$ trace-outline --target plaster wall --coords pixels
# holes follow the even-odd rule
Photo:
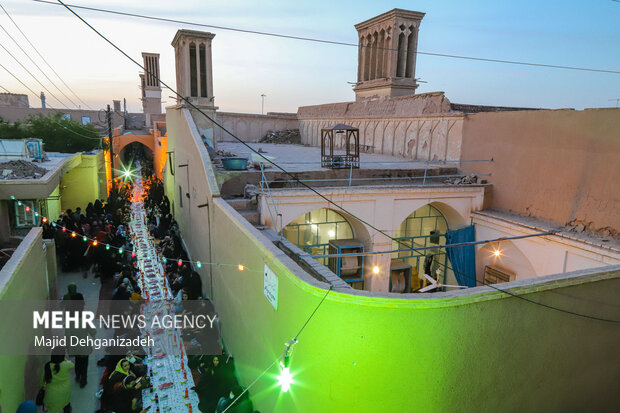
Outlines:
[[[580,223],[593,230],[609,229],[613,233],[620,234],[620,161],[620,109],[587,109],[582,111],[566,110],[522,111],[472,114],[467,116],[463,126],[462,159],[482,159],[493,158],[495,162],[482,164],[466,163],[462,165],[463,173],[492,173],[488,180],[494,186],[489,202],[491,208],[525,214],[554,221],[561,224]]]
[[[386,154],[418,160],[461,160],[461,139],[463,120],[463,115],[457,112],[451,112],[449,102],[442,92],[432,93],[385,99],[370,99],[357,102],[349,102],[303,107],[298,108],[299,126],[303,145],[320,146],[321,129],[342,122],[360,129],[360,145],[366,145],[369,152]]]
[[[189,110],[179,106],[167,108],[168,146],[168,151],[173,153],[168,159],[164,174],[165,187],[166,193],[174,207],[175,218],[183,232],[183,239],[193,260],[199,260],[203,262],[211,262],[211,235],[209,231],[212,217],[212,196],[219,196],[219,192],[205,145],[202,142],[200,134],[194,123]],[[193,268],[201,275],[203,291],[207,296],[211,296],[211,279],[213,267],[205,264],[201,269]],[[213,242],[220,242],[219,238]]]
[[[79,206],[84,212],[89,202],[93,202],[99,198],[107,198],[106,192],[100,193],[101,187],[99,180],[105,178],[100,176],[100,171],[102,171],[104,166],[104,159],[103,152],[99,152],[93,155],[81,154],[81,163],[70,170],[63,177],[60,184],[61,207],[63,210],[70,209],[74,210]]]
[[[297,114],[283,114],[267,113],[266,115],[223,112],[217,111],[217,120],[226,129],[245,142],[258,142],[269,130],[276,131],[290,129],[298,129]],[[214,130],[217,141],[236,141],[230,134],[218,127]]]
[[[439,209],[447,220],[450,229],[457,229],[466,225],[470,220],[471,213],[482,208],[485,190],[484,186],[430,186],[424,187],[402,186],[326,188],[321,193],[342,207],[344,211],[329,203],[317,195],[307,190],[276,189],[271,191],[275,209],[269,196],[261,196],[259,209],[262,225],[267,225],[278,231],[300,216],[320,208],[330,208],[344,215],[353,228],[355,238],[363,242],[367,251],[393,250],[393,243],[391,239],[371,228],[368,223],[393,237],[404,220],[417,209],[429,203]],[[368,256],[365,260],[365,290],[389,292],[389,271],[391,258],[390,254]],[[382,270],[376,275],[370,270],[376,265]],[[273,219],[277,220],[274,226]]]
[[[31,322],[32,315],[19,311],[19,303],[23,300],[47,300],[49,295],[47,277],[48,265],[54,265],[49,269],[55,273],[55,257],[51,258],[47,254],[54,254],[54,248],[43,248],[42,230],[39,226],[31,229],[14,253],[11,258],[0,271],[0,301],[15,300],[15,312],[8,314],[3,314],[4,321],[13,324],[13,329],[1,332],[5,335],[11,335],[11,340],[23,340],[22,347],[27,348],[33,344],[27,338],[17,334],[11,334],[12,331],[18,331],[23,324]],[[24,400],[34,400],[42,374],[42,370],[45,360],[41,357],[30,356],[0,355],[0,405],[4,411],[11,412],[16,411],[19,404]],[[21,343],[12,343],[18,345]]]
[[[518,280],[560,273],[620,264],[620,250],[610,247],[603,247],[578,241],[559,234],[546,236],[527,238],[491,244],[478,245],[476,259],[478,280],[482,281],[484,276],[484,268],[488,265],[500,268],[515,273]],[[480,240],[527,235],[545,231],[521,225],[482,213],[473,214],[473,222],[476,227],[476,239]],[[501,250],[501,254],[498,258],[492,253],[495,248]]]
[[[11,199],[12,195],[19,199],[45,199],[57,188],[61,181],[61,178],[69,171],[82,162],[82,154],[78,153],[67,157],[63,157],[53,166],[49,166],[44,163],[41,165],[50,170],[42,177],[38,179],[21,179],[3,180],[0,184],[0,199]]]
[[[188,163],[189,178],[176,168],[174,175],[166,173],[166,187],[174,189],[168,196],[175,196],[177,183],[189,189],[190,200],[177,214],[181,231],[194,259],[210,256],[218,265],[210,265],[213,301],[219,317],[223,341],[235,359],[241,384],[248,387],[268,366],[272,366],[253,386],[250,392],[257,410],[273,412],[307,411],[312,412],[400,412],[415,409],[421,411],[540,411],[610,411],[620,403],[615,387],[620,378],[620,370],[606,367],[620,364],[620,356],[616,350],[620,332],[610,324],[551,310],[486,287],[448,293],[399,295],[355,291],[345,294],[333,290],[326,296],[328,286],[310,277],[219,196],[207,154],[186,109],[168,108],[169,146],[179,158],[174,164]],[[616,299],[620,291],[620,267],[615,266],[552,277],[518,281],[505,285],[513,292],[530,300],[594,316],[619,319]],[[294,337],[323,299],[322,304],[299,336],[291,361],[294,382],[289,392],[281,393],[276,383],[277,361],[284,349],[283,342]],[[278,279],[277,309],[266,299],[263,288],[265,264],[273,270]],[[248,268],[241,272],[235,268],[240,262]],[[203,242],[212,239],[210,248]]]

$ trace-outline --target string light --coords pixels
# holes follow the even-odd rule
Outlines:
[[[203,264],[222,266],[236,266],[239,271],[246,271],[244,270],[252,271],[261,272],[263,271],[251,270],[243,264],[227,264],[212,262],[204,263],[200,261],[195,261],[178,259],[177,263],[179,267],[182,267],[184,262],[190,263],[194,263],[198,269],[202,268]],[[51,220],[47,217],[41,217],[41,222],[45,223],[50,222],[51,226],[55,228],[59,228],[63,233],[67,232],[68,228]],[[99,241],[95,238],[90,238],[83,234],[81,239],[85,242],[91,241],[93,246],[99,246]],[[104,244],[106,250],[110,250],[112,248],[117,249],[119,254],[123,254],[125,251],[125,247],[115,247],[108,244]],[[71,238],[76,238],[79,234],[75,231],[70,231]],[[168,261],[167,257],[162,257],[161,262],[166,265]],[[132,250],[131,255],[132,259],[136,257],[136,252]],[[153,259],[150,255],[144,258],[149,261]],[[23,201],[17,200],[18,205],[24,205]],[[11,200],[16,200],[16,196],[10,195]],[[29,206],[25,206],[27,211],[33,210]],[[37,217],[41,215],[36,211],[34,213]]]
[[[376,266],[373,266],[372,271],[375,275],[378,275],[380,271],[380,269],[378,265],[374,265]]]
[[[495,249],[493,252],[493,254],[495,257],[499,257],[501,255],[501,251],[499,249]]]

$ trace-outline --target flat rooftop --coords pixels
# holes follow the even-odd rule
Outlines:
[[[290,144],[248,143],[250,147],[269,157],[273,157],[276,163],[302,181],[307,182],[313,186],[347,186],[370,185],[422,185],[426,174],[426,183],[442,183],[446,179],[459,175],[455,163],[415,161],[403,157],[360,152],[360,168],[347,168],[337,169],[321,167],[321,155],[319,147]],[[246,183],[258,184],[261,179],[260,169],[251,166],[245,171],[226,171],[219,161],[215,161],[215,171],[221,186],[222,195],[232,197],[243,195],[243,188]],[[290,176],[274,167],[267,167],[264,173],[272,188],[294,187],[298,186]],[[220,156],[232,156],[252,159],[252,151],[239,142],[217,142],[217,150],[219,154],[228,153]],[[336,150],[334,155],[343,154],[344,150]]]
[[[612,234],[599,231],[594,231],[586,228],[571,226],[566,226],[556,222],[542,219],[537,217],[521,215],[511,212],[486,209],[479,211],[474,211],[473,215],[480,215],[505,221],[519,225],[542,231],[555,231],[557,236],[592,245],[601,248],[607,249],[616,253],[620,253],[620,238]]]
[[[259,148],[265,156],[276,157],[275,162],[290,172],[324,171],[330,169],[321,167],[321,151],[319,147],[290,144],[252,143],[247,144],[258,152]],[[360,152],[360,169],[398,170],[407,169],[424,169],[427,163],[423,161],[416,161],[402,157],[379,154]],[[252,153],[249,149],[242,144],[237,142],[218,142],[217,147],[218,151],[224,151],[233,153],[238,157],[245,157],[250,158]],[[444,163],[431,162],[427,165],[429,169],[437,169],[447,165]],[[344,150],[336,150],[335,154],[343,154]]]

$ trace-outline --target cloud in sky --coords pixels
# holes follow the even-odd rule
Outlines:
[[[484,2],[433,1],[417,1],[414,8],[426,13],[420,29],[419,50],[423,51],[620,70],[620,56],[616,40],[620,38],[620,3],[610,1]],[[265,109],[271,111],[294,111],[301,105],[353,100],[354,96],[349,83],[356,80],[357,48],[288,40],[213,29],[197,29],[213,32],[214,88],[217,106],[227,111],[260,112],[261,93],[266,94]],[[616,105],[608,99],[620,97],[620,75],[556,70],[450,59],[418,55],[416,76],[425,80],[417,92],[444,91],[451,101],[463,103],[543,107],[598,107]],[[395,7],[412,7],[403,2],[333,2],[318,0],[313,2],[267,1],[205,1],[192,0],[164,1],[74,0],[76,4],[203,23],[356,43],[357,37],[353,25]],[[140,70],[61,7],[22,0],[2,2],[22,29],[72,88],[91,106],[101,108],[114,99],[127,98],[130,111],[141,111],[138,74]],[[173,51],[170,43],[177,29],[194,27],[103,14],[77,9],[78,13],[139,62],[143,51],[160,53],[162,80],[175,87]],[[0,60],[38,93],[42,88],[1,49]],[[45,80],[0,29],[0,41],[41,79]],[[0,85],[14,92],[26,93],[25,89],[0,69]],[[29,51],[28,46],[5,15],[0,12],[0,23]],[[173,103],[171,92],[163,90],[164,100]],[[38,106],[38,97],[29,93],[32,106]],[[49,96],[51,105],[60,106]]]

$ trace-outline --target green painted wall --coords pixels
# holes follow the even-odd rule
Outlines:
[[[100,171],[104,166],[103,151],[93,155],[81,154],[82,159],[81,163],[73,168],[65,174],[62,178],[60,186],[61,206],[63,210],[70,209],[75,210],[79,205],[84,211],[89,202],[93,202],[98,198],[107,198],[107,193],[100,193],[101,184],[99,181],[104,178],[100,176]]]
[[[619,405],[620,359],[620,329],[618,325],[577,317],[532,304],[485,287],[451,295],[436,294],[430,299],[344,294],[331,292],[299,338],[291,359],[291,369],[295,382],[289,392],[281,393],[276,383],[276,365],[259,379],[250,391],[256,409],[266,412],[310,412],[509,411],[610,411]],[[167,114],[169,145],[189,163],[187,175],[176,173],[171,179],[190,188],[194,185],[212,185],[176,215],[193,259],[211,256],[217,264],[209,266],[212,273],[203,275],[203,286],[212,280],[214,304],[221,320],[222,339],[235,358],[241,383],[246,387],[282,354],[285,341],[294,337],[326,293],[326,285],[313,280],[219,197],[210,164],[201,164],[193,153],[202,153],[202,144],[190,125],[185,125],[181,109],[169,109]],[[616,298],[620,295],[620,267],[607,267],[610,271],[596,275],[596,270],[583,271],[581,276],[564,276],[565,280],[529,281],[511,290],[527,299],[596,316],[620,319]],[[277,312],[264,296],[262,271],[267,262],[279,278],[279,302]],[[209,208],[198,209],[206,194]],[[240,262],[249,269],[241,272],[235,268]],[[204,247],[206,239],[211,239],[210,252]]]
[[[60,190],[60,186],[57,186],[54,191],[50,195],[50,196],[47,200],[47,217],[51,220],[57,220],[60,214],[61,209]]]
[[[54,267],[51,271],[51,277],[55,280],[55,258],[47,256],[54,253],[54,247],[48,248],[49,253],[43,253],[42,231],[40,227],[34,227],[28,234],[18,247],[12,258],[0,271],[0,300],[17,300],[14,313],[10,314],[2,314],[4,326],[9,322],[14,327],[1,332],[4,339],[19,340],[19,334],[11,334],[26,323],[30,323],[32,315],[20,311],[19,301],[26,300],[48,300],[48,290],[46,276],[46,269],[48,262]],[[47,361],[47,357],[6,355],[0,355],[0,404],[3,412],[14,412],[19,404],[26,399],[34,400],[42,375],[43,364]],[[22,343],[13,343],[28,348],[32,343],[27,340]]]

